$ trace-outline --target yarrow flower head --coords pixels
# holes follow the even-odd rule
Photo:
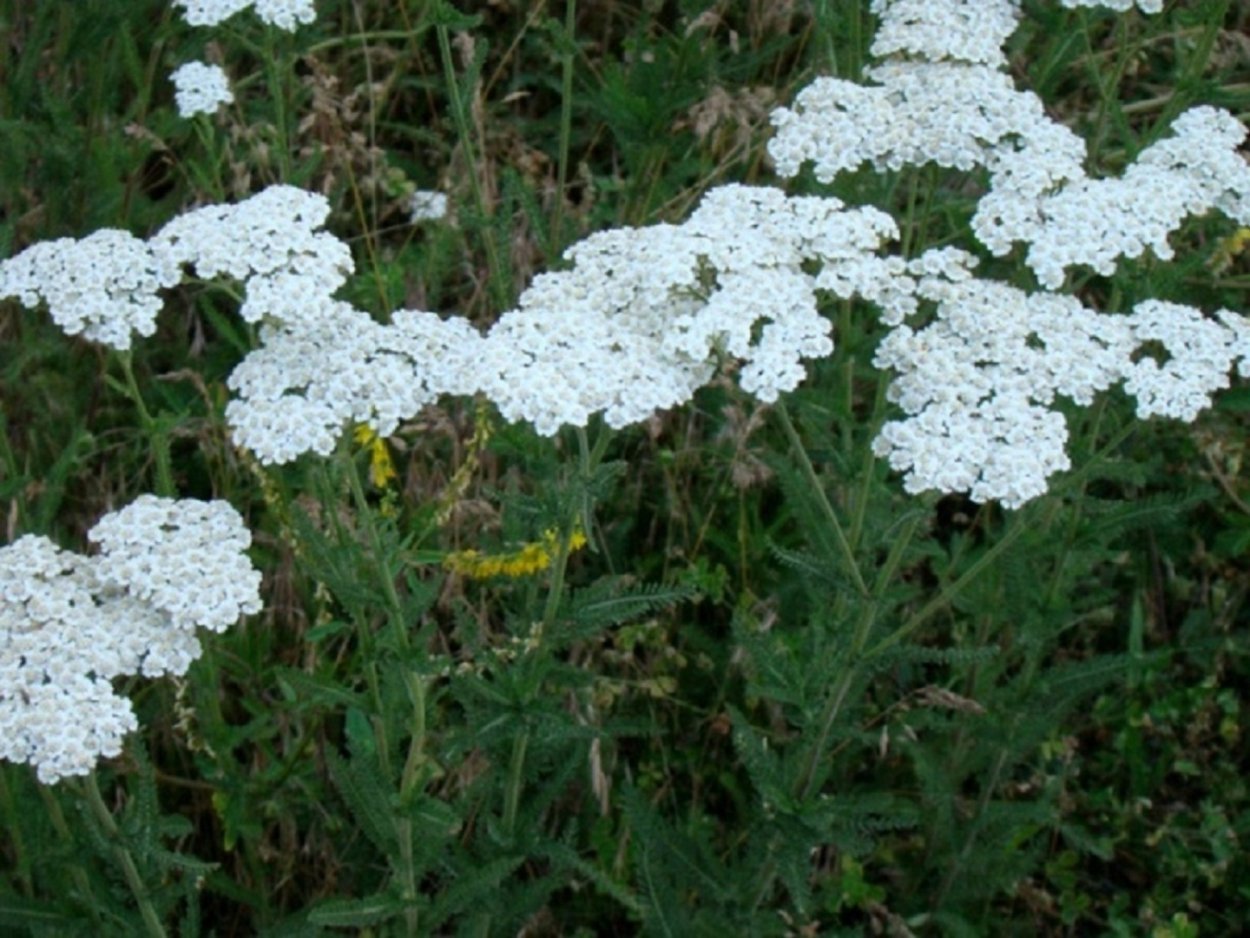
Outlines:
[[[473,376],[482,338],[469,322],[461,319],[444,320],[431,313],[399,310],[385,326],[345,303],[331,303],[323,317],[290,326],[268,325],[262,329],[262,346],[237,366],[227,382],[237,395],[225,410],[234,440],[268,464],[288,462],[307,452],[329,455],[346,423],[365,423],[383,437],[394,432],[400,420],[413,415],[442,394],[471,394],[475,387]]]
[[[899,374],[887,393],[910,417],[887,423],[874,443],[874,451],[904,473],[907,491],[968,491],[976,501],[997,500],[1012,508],[1045,492],[1048,476],[1070,465],[1065,450],[1067,431],[1063,415],[1048,408],[1058,393],[1084,404],[1120,377],[1132,347],[1132,336],[1123,317],[1101,317],[1071,297],[1046,293],[1030,295],[1012,286],[972,277],[973,258],[965,254],[954,263],[948,255],[937,266],[924,256],[909,264],[908,272],[916,277],[916,296],[935,304],[935,319],[921,330],[900,324],[882,341],[873,363]]]
[[[256,14],[262,21],[292,32],[300,25],[313,22],[316,15],[313,0],[174,0],[174,5],[183,8],[186,21],[193,26],[213,26],[241,11],[254,6]]]
[[[211,205],[182,214],[146,241],[122,231],[103,229],[81,239],[62,239],[39,243],[0,263],[0,297],[15,297],[30,309],[46,301],[53,320],[69,335],[80,334],[118,349],[129,349],[134,335],[151,336],[162,302],[158,290],[178,284],[187,265],[204,278],[228,276],[241,281],[246,296],[239,313],[248,321],[266,320],[283,323],[311,321],[336,311],[331,297],[354,268],[348,245],[321,229],[330,209],[324,196],[282,185],[270,187],[236,205]]]
[[[169,264],[190,266],[203,278],[228,276],[243,282],[245,297],[239,313],[250,323],[265,319],[291,324],[335,314],[330,298],[355,267],[348,246],[322,228],[330,210],[326,197],[290,186],[276,184],[235,205],[210,205],[185,213],[169,222],[151,240],[152,249]]]
[[[414,224],[426,221],[436,221],[444,218],[448,215],[449,203],[447,195],[437,191],[418,190],[412,194],[409,200],[410,219]]]
[[[226,73],[219,66],[194,61],[183,64],[170,75],[175,87],[175,100],[181,117],[190,117],[201,113],[214,114],[220,105],[232,103],[234,99]]]
[[[488,334],[479,368],[480,388],[510,420],[529,420],[542,434],[554,434],[563,423],[582,427],[598,411],[611,426],[624,426],[685,401],[714,375],[722,360],[738,360],[742,388],[766,401],[794,388],[806,374],[802,361],[832,352],[831,324],[818,313],[816,291],[830,288],[838,273],[855,282],[872,266],[871,254],[897,231],[891,219],[874,209],[847,209],[837,199],[791,198],[776,189],[729,185],[711,191],[686,223],[600,232],[576,244],[565,253],[572,269],[539,275],[521,297],[517,309],[504,314]],[[807,262],[824,267],[818,275],[804,268]]]
[[[1236,151],[1246,136],[1246,128],[1231,114],[1211,107],[1196,107],[1182,114],[1171,126],[1171,135],[1144,149],[1120,178],[1088,179],[1078,165],[1042,176],[1035,167],[1037,154],[1024,150],[999,154],[991,164],[993,188],[982,200],[972,223],[975,234],[994,254],[1005,255],[1016,241],[1029,244],[1026,260],[1042,284],[1054,290],[1062,285],[1066,269],[1081,263],[1106,276],[1114,272],[1117,259],[1140,257],[1148,247],[1159,259],[1170,260],[1174,254],[1167,237],[1187,218],[1216,208],[1243,224],[1250,223],[1250,166]]]
[[[110,679],[123,675],[182,674],[201,651],[195,632],[197,625],[218,631],[260,608],[259,575],[243,553],[251,538],[239,515],[226,503],[183,501],[143,496],[129,507],[105,517],[88,534],[101,547],[98,556],[85,556],[63,551],[45,537],[28,535],[0,550],[0,758],[32,764],[43,783],[89,772],[99,758],[118,755],[124,736],[138,726],[130,702],[114,693]]]
[[[30,309],[45,301],[53,320],[66,334],[82,336],[120,350],[130,349],[134,334],[149,336],[155,331],[156,317],[163,303],[157,291],[174,285],[181,279],[177,266],[146,243],[124,231],[103,228],[80,240],[66,238],[39,243],[0,263],[0,297],[14,297]]]
[[[1017,26],[1019,0],[873,0],[870,10],[882,18],[870,51],[877,59],[897,54],[932,61],[952,60],[1001,67],[1007,64],[1001,47]]]
[[[1144,13],[1160,13],[1163,8],[1163,0],[1059,0],[1061,6],[1069,9],[1076,8],[1102,7],[1119,12],[1126,12],[1135,5]]]
[[[1148,248],[1163,260],[1173,256],[1168,237],[1187,217],[1217,208],[1243,224],[1250,223],[1250,167],[1236,151],[1246,131],[1233,116],[1212,108],[1194,108],[1174,121],[1172,135],[1143,150],[1119,179],[1088,179],[1085,145],[1074,133],[1048,117],[1036,95],[1015,90],[998,51],[1019,14],[1014,0],[873,0],[882,23],[872,50],[881,60],[866,71],[867,84],[819,78],[771,118],[778,132],[768,147],[780,174],[793,175],[808,161],[822,182],[866,162],[883,171],[927,163],[988,171],[990,186],[973,217],[972,231],[993,254],[1005,255],[1020,241],[1028,246],[1026,261],[1044,288],[1059,289],[1069,268],[1079,263],[1109,275],[1120,257],[1137,258]],[[883,307],[883,321],[894,328],[879,347],[874,363],[897,373],[888,394],[908,416],[886,423],[873,447],[904,475],[907,490],[965,491],[978,501],[994,499],[1014,508],[1045,492],[1049,475],[1067,467],[1065,418],[1051,406],[1057,394],[1082,405],[1118,381],[1138,400],[1138,414],[1192,418],[1228,380],[1230,366],[1245,370],[1250,321],[1224,309],[1211,318],[1190,307],[1147,300],[1127,315],[1101,314],[1060,293],[1026,291],[974,277],[972,256],[948,249],[878,267],[886,286],[857,294]],[[923,325],[911,325],[917,311],[930,314]],[[1159,2],[1141,1],[1143,12],[1158,11]],[[1127,10],[1128,0],[1105,4]]]

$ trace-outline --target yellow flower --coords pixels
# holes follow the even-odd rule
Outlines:
[[[498,577],[518,578],[535,574],[548,568],[559,549],[559,538],[555,529],[547,529],[539,541],[529,542],[512,552],[490,555],[471,549],[449,553],[443,560],[443,566],[450,571],[474,579],[486,579]],[[576,530],[568,537],[567,550],[571,553],[585,546],[586,538],[580,530]]]
[[[1250,227],[1241,227],[1218,243],[1216,250],[1209,262],[1209,266],[1217,273],[1222,273],[1231,267],[1235,257],[1250,248]]]
[[[450,519],[456,506],[468,490],[480,464],[480,456],[493,434],[494,429],[489,410],[484,401],[479,400],[476,409],[473,434],[466,447],[462,463],[457,469],[439,499],[435,519],[439,526],[445,525]]]
[[[386,489],[390,487],[390,483],[398,477],[386,442],[368,424],[358,424],[353,431],[354,438],[358,445],[369,448],[370,454],[370,482],[378,489]]]

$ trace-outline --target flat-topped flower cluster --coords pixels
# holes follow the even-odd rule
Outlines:
[[[186,22],[193,26],[215,26],[250,7],[262,22],[289,31],[295,31],[300,25],[314,22],[316,15],[313,0],[173,0],[173,5],[182,10]],[[192,61],[179,66],[169,76],[175,87],[175,102],[181,117],[192,117],[198,114],[214,114],[221,104],[231,104],[234,99],[226,72],[218,65]]]
[[[144,495],[124,509],[105,516],[88,532],[99,553],[87,557],[65,551],[43,536],[27,535],[0,550],[0,758],[32,764],[43,783],[89,772],[99,758],[118,755],[125,735],[137,726],[129,700],[114,693],[110,679],[124,675],[183,674],[201,652],[196,627],[220,631],[260,609],[260,576],[245,555],[251,535],[236,511],[226,502],[177,501]]]
[[[874,363],[898,373],[889,394],[909,416],[886,424],[873,447],[905,476],[907,490],[957,492],[1015,507],[1045,492],[1049,475],[1068,467],[1066,423],[1052,405],[1057,394],[1087,405],[1093,394],[1119,382],[1138,400],[1138,415],[1192,419],[1229,380],[1230,368],[1250,377],[1249,320],[1225,309],[1210,316],[1185,305],[1147,300],[1125,315],[1098,313],[1061,292],[1068,270],[1081,264],[1110,275],[1121,258],[1138,258],[1148,249],[1161,260],[1174,256],[1168,238],[1186,218],[1218,209],[1242,224],[1250,224],[1250,167],[1237,151],[1247,130],[1228,112],[1199,106],[1177,117],[1168,136],[1143,150],[1120,178],[1091,179],[1084,170],[1086,148],[1081,138],[1048,117],[1038,96],[1014,89],[1000,48],[1020,14],[1015,0],[874,0],[873,8],[882,18],[865,84],[821,77],[799,93],[793,107],[776,110],[770,150],[780,175],[794,177],[807,162],[824,182],[866,163],[880,170],[930,163],[963,170],[984,167],[990,182],[972,220],[972,232],[990,253],[1003,257],[1019,243],[1027,246],[1025,262],[1045,289],[1032,293],[974,277],[972,256],[941,251],[941,270],[926,270],[926,257],[912,261],[901,275],[909,294],[933,307],[927,323],[884,316],[895,329],[881,344]],[[1167,352],[1164,365],[1142,351],[1153,346]],[[1139,2],[1142,12],[1158,12],[1160,3]]]
[[[1200,106],[1183,114],[1117,178],[1089,178],[1084,141],[1048,116],[1038,96],[1014,87],[1002,48],[1020,16],[1018,0],[872,0],[880,25],[862,83],[820,77],[774,114],[770,153],[783,178],[810,164],[820,181],[866,165],[885,171],[926,163],[987,173],[988,185],[971,224],[983,248],[1002,257],[1020,245],[1041,289],[1031,293],[975,277],[972,255],[947,249],[907,260],[891,251],[898,229],[887,213],[822,196],[793,197],[777,188],[728,185],[711,190],[686,222],[594,233],[565,252],[568,269],[540,274],[485,335],[460,319],[403,309],[383,323],[333,297],[353,268],[348,247],[322,228],[329,208],[322,197],[279,185],[236,205],[201,207],[173,221],[147,241],[114,230],[35,246],[0,265],[0,294],[46,304],[64,330],[121,348],[152,330],[162,291],[189,268],[202,277],[231,277],[243,286],[242,317],[263,323],[261,347],[241,362],[228,382],[236,395],[227,412],[236,441],[269,463],[330,452],[346,422],[363,422],[384,435],[439,395],[482,393],[509,419],[530,421],[544,435],[601,414],[611,426],[628,425],[685,400],[729,363],[743,389],[767,403],[805,378],[806,363],[832,353],[832,327],[820,307],[826,297],[867,301],[890,329],[875,361],[896,373],[890,394],[906,415],[886,425],[874,445],[914,490],[960,491],[1015,507],[1045,491],[1047,478],[1066,466],[1066,425],[1053,406],[1057,395],[1081,404],[1117,382],[1138,399],[1139,413],[1192,419],[1235,368],[1248,369],[1247,320],[1225,309],[1210,315],[1176,303],[1146,301],[1127,314],[1089,310],[1061,291],[1070,270],[1080,264],[1108,274],[1122,258],[1173,256],[1168,237],[1190,216],[1216,210],[1250,225],[1250,167],[1237,151],[1246,129],[1227,112]],[[185,3],[197,20],[247,4]],[[1165,349],[1166,364],[1141,354],[1144,347]]]
[[[888,393],[904,415],[885,424],[873,444],[914,493],[937,488],[1017,507],[1045,492],[1050,477],[1069,466],[1060,396],[1082,406],[1118,382],[1137,400],[1138,414],[1192,420],[1236,370],[1250,377],[1250,320],[1225,309],[1209,314],[1178,303],[1149,299],[1126,311],[1095,311],[1062,290],[1078,264],[1108,275],[1122,258],[1173,256],[1169,236],[1189,217],[1214,210],[1250,226],[1250,167],[1237,151],[1247,130],[1226,111],[1200,106],[1177,117],[1166,136],[1142,151],[1119,178],[1090,178],[1083,140],[1048,116],[1038,96],[1014,88],[1002,48],[1020,18],[1018,0],[872,0],[880,25],[862,83],[820,77],[774,114],[769,150],[779,176],[792,177],[808,164],[821,182],[866,165],[882,171],[925,164],[984,172],[988,184],[972,220],[972,234],[991,255],[1005,256],[1019,245],[1040,289],[1033,291],[976,276],[976,257],[952,246],[905,259],[892,249],[899,229],[886,212],[774,188],[727,185],[710,190],[687,221],[597,233],[568,248],[566,269],[540,274],[484,334],[463,319],[401,309],[382,322],[334,297],[354,269],[348,245],[324,229],[330,206],[322,196],[279,184],[234,205],[210,205],[188,211],[145,240],[117,229],[37,244],[0,263],[0,296],[46,308],[63,331],[122,350],[154,332],[162,294],[186,275],[231,279],[241,289],[240,316],[260,325],[260,344],[232,372],[227,416],[235,441],[269,464],[332,451],[347,423],[365,424],[383,436],[441,395],[484,394],[509,420],[528,421],[543,435],[599,416],[619,428],[686,401],[721,370],[732,373],[744,391],[770,403],[805,380],[808,364],[833,352],[833,328],[820,308],[829,297],[868,303],[888,329],[873,361],[894,374]],[[219,630],[259,608],[259,575],[245,558],[249,533],[230,506],[144,497],[93,527],[94,557],[65,553],[44,537],[27,536],[0,550],[0,757],[33,764],[43,782],[88,771],[98,757],[117,754],[136,717],[110,683],[118,675],[182,674],[199,652],[196,627]],[[270,24],[289,30],[314,18],[311,0],[176,0],[191,24],[211,25],[248,7]],[[176,73],[180,110],[209,113],[231,96],[223,71],[193,63]],[[421,192],[413,216],[437,222],[447,202]],[[1063,6],[1131,8],[1132,0],[1059,0]],[[1158,12],[1162,0],[1136,0],[1141,12]]]
[[[182,8],[187,23],[196,26],[209,26],[216,25],[242,11],[252,8],[261,21],[292,32],[301,24],[311,23],[315,19],[316,13],[313,0],[174,0],[174,6]]]
[[[184,64],[169,75],[175,86],[175,102],[181,116],[188,117],[198,114],[214,114],[220,105],[232,103],[234,99],[226,73],[220,66],[193,61]]]

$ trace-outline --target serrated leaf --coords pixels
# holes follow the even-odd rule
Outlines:
[[[388,920],[402,913],[406,904],[396,896],[384,892],[361,899],[335,899],[324,902],[316,906],[309,912],[308,919],[313,924],[329,927],[359,927],[377,924]]]
[[[298,691],[312,701],[337,708],[341,707],[348,708],[348,712],[364,715],[360,709],[361,701],[359,696],[328,679],[291,668],[280,666],[274,669],[278,680],[286,682],[293,690]],[[367,733],[372,741],[372,729]]]
[[[485,895],[497,889],[500,883],[520,866],[525,860],[524,856],[502,857],[474,868],[471,872],[462,874],[449,886],[442,891],[426,916],[425,927],[435,927],[456,914],[474,910]]]
[[[618,580],[602,582],[584,590],[574,593],[565,615],[579,625],[603,627],[619,625],[642,617],[656,610],[691,598],[695,590],[685,585],[649,584],[625,589]]]
[[[365,834],[384,855],[392,855],[397,848],[393,814],[390,805],[390,792],[378,770],[369,757],[354,756],[351,762],[347,762],[331,749],[326,749],[325,756],[332,780]]]
[[[63,911],[52,903],[9,896],[0,898],[0,925],[26,929],[32,934],[50,934],[52,929],[62,929],[86,925],[81,917]]]
[[[457,9],[447,0],[435,0],[428,8],[428,21],[434,25],[444,27],[453,31],[468,31],[476,28],[481,24],[482,18],[480,14],[469,15],[461,12]]]

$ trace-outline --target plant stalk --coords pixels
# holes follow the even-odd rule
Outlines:
[[[505,274],[492,226],[489,222],[486,200],[479,174],[478,162],[470,130],[468,115],[461,92],[452,54],[447,26],[439,22],[435,27],[453,117],[468,168],[467,174],[476,209],[481,225],[481,231],[490,269],[488,281],[492,289],[493,297],[500,310],[505,309],[510,301],[510,286],[501,279]]]
[[[175,491],[172,474],[169,440],[167,432],[149,411],[144,400],[134,373],[131,351],[125,350],[118,354],[125,380],[125,388],[136,408],[143,429],[148,438],[150,447],[156,463],[156,494],[165,497],[174,497]]]
[[[120,831],[99,790],[94,770],[87,775],[82,786],[93,814],[112,844],[112,851],[130,890],[138,905],[147,933],[154,938],[165,938],[166,931],[151,902],[150,894],[139,873],[132,855],[121,841]]]
[[[862,575],[842,526],[826,494],[822,484],[789,415],[785,402],[779,399],[774,408],[784,431],[818,502],[835,535],[839,549],[852,579],[861,598],[868,598],[870,591]]]

